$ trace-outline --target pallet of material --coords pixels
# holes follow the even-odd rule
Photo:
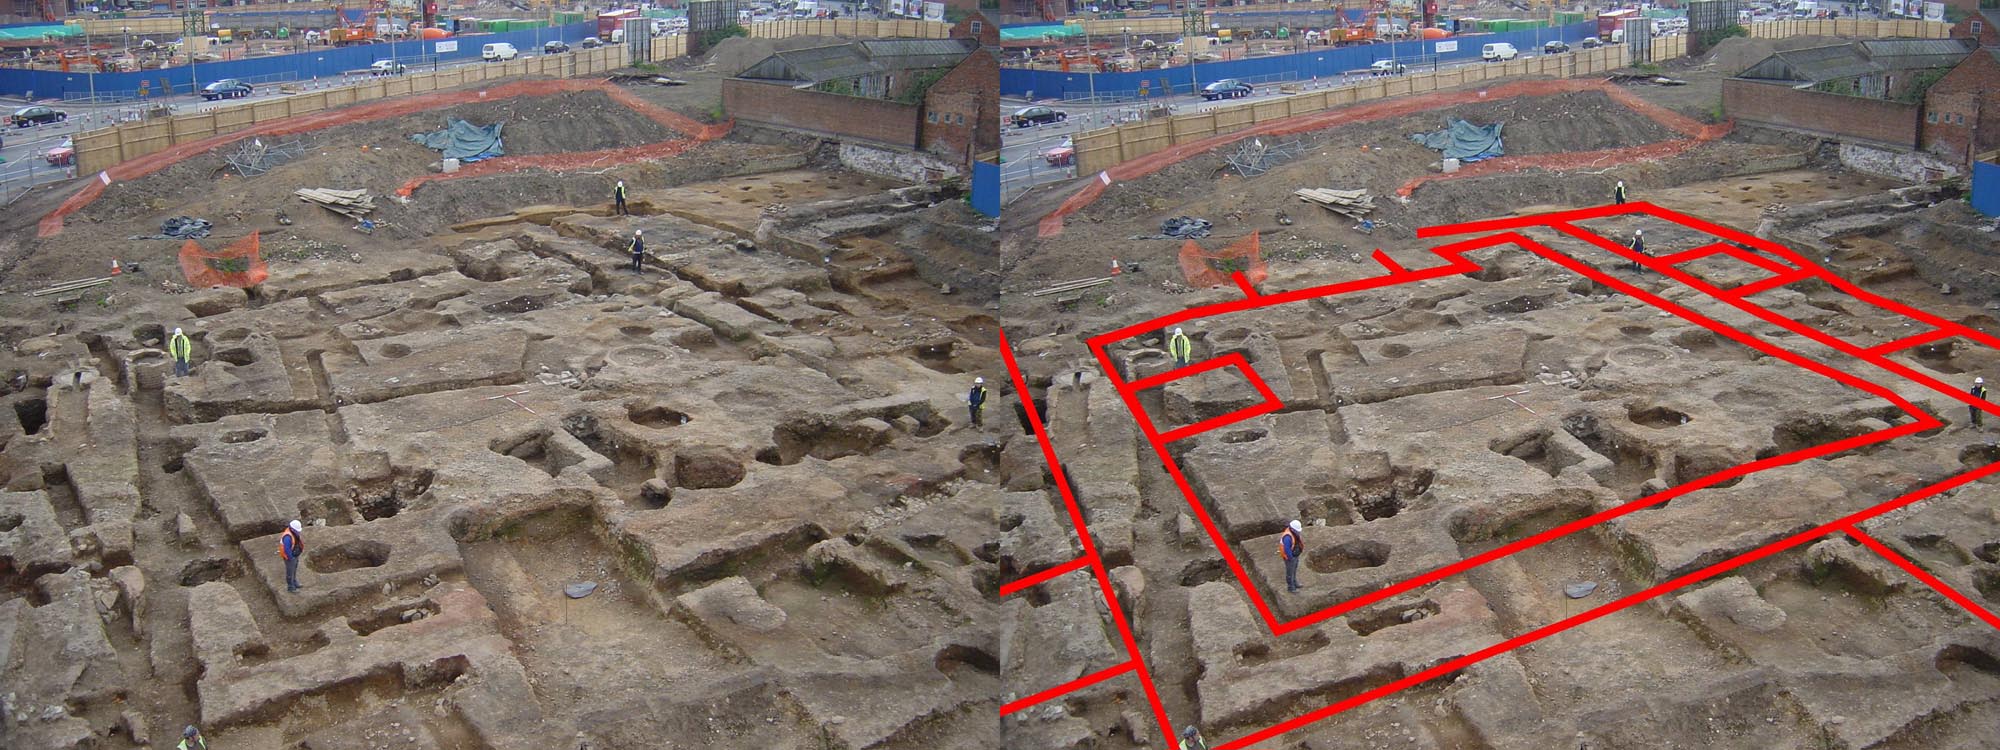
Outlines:
[[[374,210],[374,197],[364,190],[339,190],[306,188],[295,191],[295,195],[304,201],[316,204],[335,212],[353,218],[361,218]]]
[[[1374,208],[1373,197],[1367,190],[1339,190],[1306,188],[1295,191],[1294,195],[1303,201],[1321,206],[1331,211],[1356,219],[1362,218]]]

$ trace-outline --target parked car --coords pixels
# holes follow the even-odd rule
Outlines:
[[[581,42],[580,46],[585,49],[591,49],[600,47],[603,43],[596,37],[586,37]]]
[[[1068,166],[1074,163],[1075,151],[1072,138],[1066,138],[1056,147],[1048,150],[1043,153],[1044,160],[1051,166]]]
[[[1212,101],[1225,98],[1241,98],[1249,96],[1254,88],[1249,84],[1236,79],[1222,79],[1206,85],[1202,88],[1201,95],[1204,100]]]
[[[1067,119],[1067,113],[1045,106],[1031,106],[1017,110],[1012,117],[1012,121],[1017,127],[1024,128],[1036,125],[1061,122]]]
[[[518,50],[512,43],[486,43],[482,48],[481,58],[485,61],[502,61],[515,59],[518,55]]]
[[[44,156],[46,162],[52,166],[68,166],[74,161],[74,152],[73,139],[66,138],[60,145],[49,150]]]
[[[1547,42],[1543,46],[1543,50],[1544,54],[1558,54],[1570,52],[1570,46],[1560,40]]]
[[[18,127],[26,128],[34,125],[61,122],[67,119],[67,113],[40,105],[19,108],[9,116],[9,122]]]
[[[200,93],[204,100],[211,101],[228,98],[244,98],[250,96],[253,90],[251,85],[237,79],[220,79],[204,86]]]
[[[1593,49],[1601,46],[1600,40],[1596,37],[1586,37],[1581,42],[1580,46],[1584,49]]]
[[[406,70],[406,65],[392,60],[377,60],[370,65],[370,73],[375,76],[398,75],[403,74]]]
[[[543,50],[544,54],[559,54],[569,52],[571,48],[566,43],[558,40],[548,42],[543,45]]]
[[[1482,60],[1490,62],[1512,60],[1518,56],[1518,50],[1512,43],[1490,43],[1483,46],[1481,56]]]
[[[1380,76],[1391,75],[1403,75],[1406,71],[1406,65],[1392,60],[1379,60],[1370,65],[1370,75]]]

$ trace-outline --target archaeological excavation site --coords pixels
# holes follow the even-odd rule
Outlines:
[[[554,91],[497,87],[469,103],[360,114],[208,150],[75,199],[70,191],[8,208],[0,254],[0,746],[11,748],[170,748],[194,725],[214,748],[987,748],[995,746],[998,499],[1010,473],[1041,471],[1001,460],[1035,444],[1010,412],[972,424],[966,393],[984,376],[996,411],[1009,389],[1000,356],[991,226],[949,181],[914,186],[846,170],[815,138],[734,132],[703,114],[716,98],[714,79],[679,88],[590,82]],[[504,127],[505,157],[440,175],[437,151],[411,139],[454,119]],[[299,590],[289,592],[280,535],[300,520]],[[188,336],[191,373],[176,374],[175,331]],[[619,180],[629,189],[629,216],[612,204]],[[634,270],[630,242],[643,230],[646,255]]]
[[[1848,169],[1814,138],[1720,122],[1704,112],[1723,77],[1699,60],[1675,62],[1673,87],[1634,81],[1537,81],[1383,99],[1142,157],[1094,178],[1030,191],[1002,217],[1003,322],[1058,471],[1010,476],[1000,515],[1002,729],[1005,746],[1028,748],[1170,748],[1193,730],[1212,748],[1989,748],[2000,711],[2000,489],[2000,428],[1974,380],[2000,371],[1991,228],[1948,182],[1911,187]],[[1457,118],[1504,135],[1505,154],[1446,174],[1422,138]],[[1292,532],[1301,548],[1292,592],[1281,546]]]

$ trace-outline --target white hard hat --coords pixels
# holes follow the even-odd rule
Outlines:
[[[975,384],[983,384],[984,380],[983,377],[975,377]]]
[[[635,229],[634,234],[635,236],[642,235],[643,231],[642,229]]]
[[[1977,384],[1983,384],[1983,377],[1976,377],[1974,382]]]
[[[302,531],[302,523],[297,519],[290,521],[289,526],[293,531],[298,532]]]
[[[1173,332],[1177,335],[1181,335],[1183,332],[1183,328],[1177,327]]]
[[[1643,233],[1643,229],[1635,229],[1635,236],[1638,235],[1642,235]]]
[[[1289,527],[1294,531],[1302,532],[1302,523],[1296,519],[1290,522]]]
[[[617,180],[617,185],[622,186],[624,185],[624,181],[620,180],[618,182]]]
[[[1624,185],[1624,181],[1620,180],[1618,182],[1617,180],[1617,185],[1622,186]]]
[[[174,329],[174,335],[181,335],[184,331],[178,327]]]

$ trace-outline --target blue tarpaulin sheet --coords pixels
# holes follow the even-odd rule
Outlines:
[[[1462,119],[1450,119],[1444,129],[1435,132],[1412,134],[1410,139],[1429,148],[1441,150],[1444,158],[1455,158],[1462,162],[1472,162],[1504,155],[1501,133],[1503,123],[1482,126],[1474,125]]]
[[[444,129],[436,132],[415,134],[410,136],[413,141],[432,149],[441,150],[443,158],[454,158],[467,163],[504,155],[501,136],[503,122],[481,127],[460,119],[448,119]]]

